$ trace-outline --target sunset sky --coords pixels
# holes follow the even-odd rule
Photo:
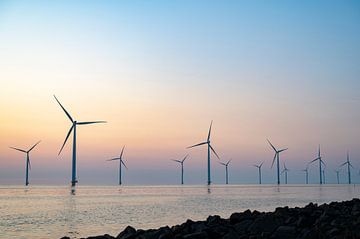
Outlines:
[[[360,1],[267,1],[212,1],[206,0],[158,1],[0,1],[0,184],[23,184],[26,155],[8,148],[12,146],[27,149],[38,141],[43,140],[31,154],[30,184],[70,184],[72,138],[58,157],[58,152],[71,125],[67,117],[53,98],[54,93],[74,118],[79,121],[106,120],[107,124],[78,126],[78,168],[79,184],[117,184],[118,163],[104,161],[118,155],[125,144],[124,160],[129,168],[123,177],[124,184],[177,184],[180,180],[180,167],[169,159],[178,159],[189,152],[190,156],[185,165],[185,183],[206,184],[206,147],[189,149],[185,147],[206,140],[209,123],[213,120],[212,144],[223,160],[233,159],[230,169],[230,183],[257,183],[257,171],[252,165],[265,161],[263,170],[265,183],[275,183],[275,168],[270,169],[273,152],[265,139],[269,138],[277,146],[290,148],[280,157],[289,169],[289,183],[301,183],[305,180],[301,170],[316,156],[318,144],[321,144],[327,172],[326,181],[335,182],[335,169],[345,160],[348,149],[355,169],[353,180],[360,183]],[[214,183],[224,183],[224,169],[213,156],[212,167]],[[310,182],[318,183],[317,164],[310,167]],[[345,168],[340,175],[345,183]]]

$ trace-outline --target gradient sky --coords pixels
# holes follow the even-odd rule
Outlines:
[[[116,184],[118,163],[104,161],[120,153],[121,147],[125,144],[125,160],[129,168],[124,177],[124,184],[174,184],[179,182],[179,166],[169,160],[191,153],[185,165],[185,183],[206,183],[206,147],[186,150],[188,146],[205,140],[210,121],[214,120],[212,140],[215,148],[223,160],[234,159],[230,168],[230,183],[257,183],[257,170],[250,165],[264,161],[264,182],[275,183],[275,170],[270,168],[273,153],[266,141],[268,137],[277,147],[290,147],[282,156],[290,170],[289,183],[302,183],[304,179],[301,169],[316,156],[318,144],[322,145],[328,180],[335,182],[334,169],[345,160],[347,149],[356,168],[353,180],[360,182],[359,168],[360,148],[360,1],[201,1],[4,1],[0,1],[0,184],[20,184],[24,182],[25,156],[8,146],[27,148],[41,139],[41,143],[32,153],[32,168],[29,181],[34,184],[66,184],[70,183],[71,153],[70,140],[59,158],[57,154],[71,124],[52,96],[54,93],[75,119],[82,121],[91,120],[107,120],[109,124],[78,127],[78,171],[80,184]],[[224,168],[213,159],[213,183],[222,183],[224,179]],[[310,182],[318,182],[317,164],[310,168]],[[344,182],[345,173],[343,169],[341,176]]]

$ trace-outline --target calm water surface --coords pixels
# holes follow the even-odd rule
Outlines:
[[[108,233],[115,236],[128,225],[144,229],[177,224],[184,222],[188,218],[195,220],[204,220],[209,215],[217,214],[227,218],[234,212],[249,209],[263,211],[271,211],[280,206],[303,206],[310,202],[323,203],[334,201],[348,200],[360,196],[360,185],[340,185],[306,186],[302,185],[286,186],[252,186],[236,185],[234,186],[144,186],[114,187],[104,186],[78,186],[74,192],[70,187],[42,186],[32,186],[26,189],[22,187],[0,186],[0,238],[59,238],[66,235],[75,238]]]

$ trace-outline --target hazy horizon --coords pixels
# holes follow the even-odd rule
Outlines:
[[[212,144],[224,162],[233,159],[229,167],[229,181],[236,184],[257,183],[258,178],[257,169],[251,166],[265,161],[263,168],[263,183],[275,183],[275,168],[269,169],[274,154],[267,142],[267,137],[277,147],[290,149],[281,155],[281,169],[284,161],[290,170],[288,177],[289,183],[303,183],[306,164],[315,158],[320,143],[327,171],[326,182],[336,183],[335,169],[346,160],[346,151],[350,151],[350,159],[355,168],[352,172],[353,183],[360,183],[360,126],[360,67],[360,1],[303,1],[299,2],[237,1],[114,1],[100,2],[70,1],[52,2],[0,1],[0,185],[24,183],[25,155],[8,147],[27,149],[38,141],[43,140],[31,153],[30,184],[70,184],[72,137],[68,142],[60,156],[57,155],[71,124],[53,97],[54,93],[75,120],[107,120],[107,124],[79,126],[77,130],[77,147],[79,184],[117,184],[118,162],[105,162],[110,158],[117,156],[125,144],[124,160],[130,170],[124,170],[123,181],[125,185],[158,184],[178,184],[180,180],[180,166],[169,159],[179,159],[189,152],[190,156],[185,163],[185,184],[206,184],[206,146],[190,149],[185,148],[206,139],[209,125],[213,119]],[[225,169],[212,157],[212,181],[216,184],[225,182]],[[318,172],[316,163],[310,166],[310,183],[318,183]],[[346,183],[346,168],[341,171],[341,182]]]

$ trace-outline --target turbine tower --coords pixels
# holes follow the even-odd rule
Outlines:
[[[184,182],[184,161],[187,159],[188,155],[188,154],[181,160],[171,160],[173,161],[181,164],[181,183],[183,186]]]
[[[13,147],[10,147],[10,148],[21,152],[26,153],[26,169],[25,182],[25,186],[28,186],[29,184],[29,169],[31,169],[30,156],[30,152],[42,141],[39,141],[28,150],[27,151],[25,150]]]
[[[348,184],[351,184],[351,172],[350,167],[354,168],[352,164],[350,163],[349,156],[349,152],[347,152],[347,161],[340,165],[339,167],[343,167],[343,166],[347,165],[348,177]]]
[[[122,183],[122,165],[127,169],[128,169],[124,162],[122,156],[123,158],[123,154],[125,146],[124,145],[122,149],[119,157],[113,158],[106,161],[110,161],[119,160],[119,185],[123,184]]]
[[[280,182],[280,153],[288,149],[288,148],[283,149],[279,150],[277,150],[269,140],[267,140],[270,145],[275,152],[275,154],[272,162],[271,169],[273,166],[276,158],[277,164],[277,183],[279,186]]]
[[[314,162],[319,161],[319,177],[320,181],[319,179],[320,184],[323,184],[323,180],[322,173],[323,175],[322,165],[323,163],[325,167],[325,165],[324,161],[322,159],[320,147],[320,146],[319,144],[318,157],[313,160],[308,164],[310,164]]]
[[[288,173],[289,169],[286,167],[285,162],[283,166],[284,166],[283,172],[282,170],[281,174],[285,173],[285,184],[287,184],[288,180]]]
[[[72,131],[73,131],[73,138],[72,157],[72,178],[71,185],[74,186],[75,186],[78,181],[77,182],[76,175],[76,131],[77,125],[83,125],[101,123],[106,123],[106,121],[96,121],[80,122],[74,121],[72,117],[71,116],[62,105],[55,95],[54,96],[55,100],[56,100],[65,113],[69,119],[71,121],[72,125],[70,128],[62,146],[58,154],[59,156],[62,151]]]
[[[337,184],[340,184],[339,176],[340,170],[335,170],[337,178]]]
[[[307,185],[308,183],[308,164],[306,168],[307,169],[305,169],[301,171],[305,172],[305,181]]]
[[[187,148],[191,148],[196,147],[198,146],[207,144],[208,148],[208,153],[207,162],[208,168],[207,166],[208,175],[208,179],[207,184],[210,185],[211,183],[211,171],[210,166],[211,168],[210,162],[210,158],[211,152],[209,151],[212,151],[218,159],[220,159],[218,155],[214,149],[211,145],[210,140],[211,135],[212,121],[211,122],[208,134],[207,141],[187,147]]]
[[[259,184],[262,184],[261,169],[262,166],[264,162],[263,162],[259,165],[252,165],[257,168],[258,168],[259,180]]]
[[[228,167],[229,163],[233,160],[230,159],[227,163],[219,162],[220,164],[225,166],[226,178],[226,184],[228,184]]]

